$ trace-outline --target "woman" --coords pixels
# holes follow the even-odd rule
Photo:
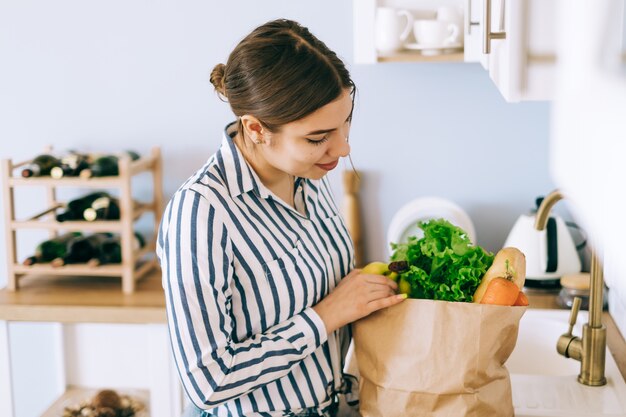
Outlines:
[[[336,166],[340,157],[349,156],[348,138],[355,87],[342,61],[309,31],[294,21],[276,20],[260,26],[240,42],[230,55],[226,65],[218,64],[212,72],[210,81],[230,105],[238,121],[226,126],[220,149],[176,192],[166,208],[159,235],[157,252],[161,261],[172,347],[183,385],[193,405],[186,415],[261,416],[295,415],[328,416],[336,414],[338,393],[346,393],[350,404],[358,401],[350,394],[357,384],[341,371],[350,336],[348,324],[379,309],[401,302],[404,298],[395,294],[397,284],[383,276],[362,274],[354,267],[352,242],[335,204],[325,175]]]

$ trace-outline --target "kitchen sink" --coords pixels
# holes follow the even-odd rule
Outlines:
[[[512,390],[516,417],[532,416],[595,417],[609,416],[614,417],[621,416],[626,417],[626,383],[622,377],[612,356],[607,349],[605,374],[608,383],[601,387],[591,387],[580,384],[577,379],[580,369],[580,362],[560,356],[556,350],[556,343],[559,336],[567,331],[570,311],[566,310],[552,310],[528,309],[521,320],[517,344],[506,365],[511,375]],[[574,335],[582,335],[582,325],[587,322],[587,311],[581,311],[574,329]]]

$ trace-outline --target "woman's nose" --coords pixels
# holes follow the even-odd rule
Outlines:
[[[337,132],[337,134],[332,138],[332,142],[329,148],[328,152],[331,156],[336,157],[344,157],[350,155],[350,146],[348,142],[348,138],[341,132]]]

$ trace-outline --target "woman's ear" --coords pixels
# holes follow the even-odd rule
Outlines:
[[[244,115],[240,117],[245,132],[245,136],[251,139],[254,144],[260,144],[265,143],[267,133],[264,128],[260,121],[256,117],[249,115]]]

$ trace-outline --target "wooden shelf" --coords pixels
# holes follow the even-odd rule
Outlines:
[[[9,186],[24,186],[22,185],[60,187],[65,186],[70,187],[93,188],[116,188],[121,186],[126,179],[121,175],[119,176],[95,177],[90,178],[68,177],[57,179],[49,177],[33,177],[29,178],[15,177],[11,176],[8,180]],[[145,171],[153,169],[160,163],[159,159],[160,155],[153,154],[153,155],[143,157],[135,161],[130,161],[129,166],[129,175],[133,176]],[[25,161],[20,163],[13,164],[12,169],[17,168],[25,164]]]
[[[8,184],[12,186],[52,186],[56,187],[61,186],[87,188],[114,188],[119,187],[122,182],[121,178],[117,177],[101,177],[85,179],[75,177],[55,179],[48,177],[40,177],[26,178],[12,177],[8,179]]]
[[[89,222],[90,221],[70,221],[60,222],[53,220],[37,220],[53,210],[48,210],[27,220],[16,220],[11,222],[10,226],[12,230],[25,229],[42,229],[56,231],[60,230],[69,231],[108,232],[119,232],[123,230],[124,224],[119,220],[105,220]],[[153,204],[143,203],[139,203],[133,211],[133,221],[136,221],[146,213],[155,211]],[[55,208],[59,208],[58,204]]]
[[[24,229],[36,229],[55,230],[77,231],[100,232],[118,232],[122,230],[123,226],[121,221],[96,221],[92,222],[84,221],[68,221],[64,222],[48,221],[34,221],[13,221],[11,225],[13,230]]]
[[[40,417],[61,417],[65,407],[79,404],[84,401],[88,401],[95,396],[99,389],[76,387],[68,387],[66,391],[52,404],[44,412]],[[135,414],[135,417],[149,417],[149,399],[150,395],[148,390],[128,389],[115,390],[121,395],[129,395],[143,402],[143,403],[146,408],[140,412]]]
[[[30,162],[13,163],[10,159],[2,159],[1,164],[1,174],[3,189],[5,196],[5,212],[8,282],[8,290],[17,291],[25,275],[32,274],[77,276],[82,275],[110,277],[119,275],[122,279],[121,289],[125,293],[132,293],[135,288],[135,282],[155,266],[155,261],[149,261],[139,265],[140,258],[155,250],[155,241],[150,242],[139,251],[134,251],[133,244],[135,238],[134,223],[146,213],[151,211],[154,215],[154,233],[156,238],[163,208],[162,173],[162,162],[160,148],[155,146],[149,154],[133,162],[128,156],[123,156],[118,159],[119,176],[87,178],[73,177],[56,179],[49,177],[20,178],[14,176],[14,170]],[[23,266],[18,259],[17,248],[17,230],[32,229],[48,230],[52,237],[58,235],[58,231],[97,232],[119,233],[122,256],[122,262],[118,265],[89,266],[85,265],[66,265],[54,268],[49,265],[41,265]],[[119,190],[120,219],[111,221],[79,221],[57,222],[54,216],[57,209],[65,205],[56,199],[56,189],[63,186],[101,188],[115,188]],[[46,190],[48,203],[46,209],[31,217],[20,220],[16,220],[14,192],[15,188],[27,185],[43,186]],[[139,203],[133,199],[132,180],[134,176],[145,171],[152,173],[153,197],[152,201]]]
[[[119,264],[115,264],[92,266],[84,264],[72,264],[59,267],[54,267],[49,264],[39,264],[29,265],[15,264],[13,267],[15,272],[19,274],[51,274],[58,275],[61,271],[61,275],[74,276],[83,276],[120,277],[123,271],[123,267]],[[157,265],[155,260],[145,262],[151,264],[151,268]],[[140,263],[136,268],[137,271],[144,268],[144,263]]]
[[[396,54],[387,57],[379,56],[376,61],[383,63],[396,62],[414,62],[418,63],[439,62],[439,63],[448,62],[460,63],[464,62],[464,53],[462,52],[446,53],[429,56],[423,55],[415,51],[401,51]]]
[[[21,279],[19,291],[0,290],[0,320],[17,321],[79,323],[166,323],[165,299],[161,281],[161,271],[157,268],[151,270],[143,279],[137,282],[136,291],[131,294],[123,294],[119,289],[119,283],[109,277],[81,276],[54,276],[42,274],[31,274]]]

